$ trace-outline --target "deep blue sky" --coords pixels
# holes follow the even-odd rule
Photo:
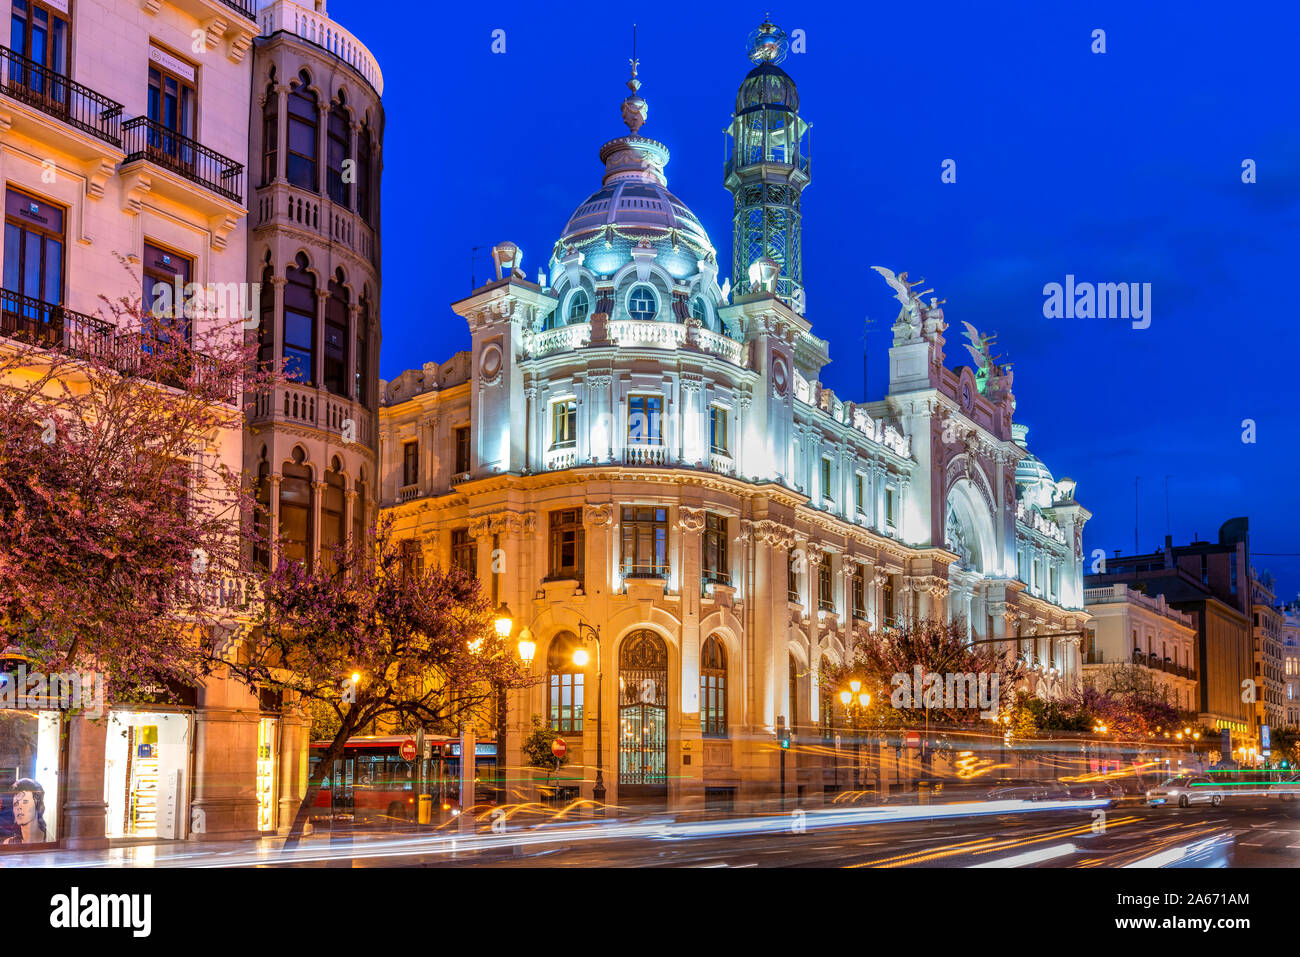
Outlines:
[[[870,264],[908,270],[947,299],[949,364],[961,362],[961,319],[999,334],[998,348],[1015,366],[1016,419],[1030,427],[1029,445],[1056,474],[1078,480],[1077,498],[1093,512],[1084,548],[1134,548],[1134,476],[1141,476],[1140,545],[1148,551],[1164,541],[1166,474],[1174,540],[1214,539],[1223,519],[1249,513],[1254,552],[1300,552],[1300,514],[1289,499],[1298,460],[1295,287],[1300,230],[1300,91],[1294,47],[1300,16],[1295,4],[953,2],[892,7],[805,3],[771,7],[776,24],[805,31],[808,51],[783,63],[800,87],[803,117],[812,124],[813,183],[803,196],[808,319],[832,348],[824,379],[844,399],[862,397],[862,319],[879,319],[869,338],[870,395],[878,396],[886,381],[890,323],[898,308]],[[598,148],[626,130],[619,118],[634,18],[649,118],[643,132],[670,147],[669,186],[702,220],[719,252],[720,277],[731,274],[730,196],[722,187],[723,136],[747,62],[744,42],[766,8],[732,3],[400,4],[393,0],[330,0],[330,14],[370,45],[385,73],[383,377],[470,347],[465,324],[447,306],[470,290],[471,246],[484,246],[474,270],[480,284],[491,274],[485,247],[507,238],[523,246],[525,271],[534,278],[571,212],[600,182]],[[1081,280],[1152,282],[1153,322],[1141,331],[1120,320],[1042,318],[1042,286],[1069,273]],[[1283,599],[1300,592],[1300,559],[1256,556],[1255,566],[1274,570]],[[1258,183],[1240,182],[1245,157],[1258,163]],[[940,164],[957,160],[957,183],[940,183]],[[1107,53],[1089,52],[1094,28],[1106,30]],[[495,28],[506,30],[507,53],[489,51]],[[1256,445],[1240,440],[1246,417],[1258,423]]]

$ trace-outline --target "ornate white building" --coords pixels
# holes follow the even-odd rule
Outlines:
[[[1033,667],[1032,687],[1045,697],[1062,693],[1079,680],[1083,609],[1081,537],[1089,513],[1025,446],[1026,429],[1012,423],[1011,369],[992,358],[988,339],[968,331],[979,368],[948,368],[942,304],[921,302],[906,277],[881,270],[900,298],[886,397],[866,402],[843,401],[820,383],[830,351],[806,312],[801,260],[802,192],[811,174],[795,82],[780,68],[785,36],[766,23],[751,38],[752,69],[740,86],[724,180],[735,196],[733,281],[718,284],[718,254],[695,214],[667,188],[668,148],[640,134],[648,112],[634,68],[622,114],[630,132],[602,146],[603,179],[563,227],[540,285],[526,279],[513,243],[494,247],[498,278],[451,306],[471,328],[472,350],[384,383],[380,414],[380,504],[431,563],[457,562],[474,570],[538,644],[533,667],[546,681],[510,704],[507,761],[519,765],[518,739],[534,713],[550,718],[589,788],[602,767],[609,801],[717,799],[768,791],[779,777],[774,735],[784,719],[806,737],[827,723],[822,663],[841,661],[869,630],[909,618],[962,619],[975,641],[998,640]],[[788,784],[822,792],[821,767],[802,759],[790,772]],[[585,643],[591,660],[579,668],[571,652]]]

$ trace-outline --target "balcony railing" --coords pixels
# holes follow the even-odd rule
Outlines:
[[[667,462],[667,450],[664,446],[656,445],[630,445],[624,449],[624,463],[631,466],[664,466]]]
[[[0,87],[6,95],[37,109],[118,148],[122,147],[121,128],[122,105],[6,47],[0,47]]]
[[[112,347],[115,331],[113,326],[101,320],[49,303],[8,290],[0,290],[0,335],[44,348],[79,356],[106,355]]]
[[[109,358],[120,372],[147,377],[164,385],[181,389],[214,383],[219,371],[216,360],[202,353],[189,350],[179,362],[159,362],[159,368],[151,370],[144,358],[156,349],[165,347],[160,339],[134,331],[120,331],[108,322],[8,290],[0,290],[0,336],[72,356]],[[234,401],[236,382],[219,383],[226,401]]]
[[[253,0],[221,0],[228,6],[251,20],[256,20],[256,15],[253,6]]]
[[[142,160],[147,160],[207,188],[236,203],[242,203],[244,166],[147,117],[138,117],[122,124],[122,132],[127,153],[124,164]]]

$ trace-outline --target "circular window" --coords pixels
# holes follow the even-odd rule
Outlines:
[[[657,298],[654,292],[649,286],[640,285],[633,288],[629,294],[628,301],[628,312],[631,318],[635,320],[649,321],[654,319],[658,311]]]
[[[570,324],[587,322],[590,306],[590,300],[585,290],[579,288],[570,296],[567,314],[567,321]]]

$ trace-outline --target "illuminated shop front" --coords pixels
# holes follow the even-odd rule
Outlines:
[[[113,710],[109,714],[105,751],[105,802],[107,806],[106,836],[110,838],[147,837],[178,839],[185,837],[192,730],[191,714],[183,712]]]
[[[51,843],[57,840],[59,790],[60,712],[56,710],[25,710],[7,709],[0,712],[0,846],[10,846]]]
[[[265,717],[258,720],[258,738],[256,788],[258,805],[257,818],[257,830],[262,831],[273,831],[276,825],[276,812],[278,765],[278,719]]]

